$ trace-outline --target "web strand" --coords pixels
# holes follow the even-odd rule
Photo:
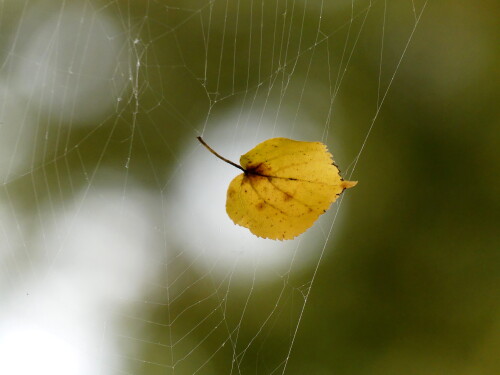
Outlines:
[[[22,329],[41,326],[58,339],[53,349],[61,354],[57,364],[64,368],[64,359],[83,356],[82,373],[169,374],[280,374],[301,372],[299,345],[304,345],[299,334],[322,266],[336,246],[336,232],[345,209],[344,194],[310,231],[292,242],[268,241],[256,238],[227,219],[224,206],[227,184],[239,172],[222,164],[197,143],[195,138],[216,157],[247,173],[235,160],[259,142],[275,136],[325,142],[340,161],[355,153],[346,177],[352,178],[363,155],[428,3],[413,0],[401,8],[411,20],[403,45],[391,63],[391,2],[379,1],[213,0],[201,2],[115,1],[50,4],[29,0],[0,7],[6,55],[0,67],[0,174],[0,286],[8,322],[20,319]],[[375,110],[366,121],[360,113],[359,124],[346,126],[345,113],[351,113],[370,89]],[[24,311],[36,311],[50,323],[46,326],[36,317],[24,322]],[[57,342],[78,343],[75,354],[64,352]],[[27,348],[40,332],[36,330],[21,341]],[[36,355],[27,349],[22,358]],[[51,356],[37,345],[45,359]],[[390,77],[384,88],[384,71]],[[202,139],[208,139],[217,152]]]

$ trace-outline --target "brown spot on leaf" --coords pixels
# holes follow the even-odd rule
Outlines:
[[[271,169],[267,164],[263,163],[260,163],[256,165],[248,165],[246,169],[247,174],[261,176],[271,176]]]
[[[260,211],[264,209],[265,205],[265,203],[261,201],[262,202],[260,202],[254,207],[258,208],[256,209]]]

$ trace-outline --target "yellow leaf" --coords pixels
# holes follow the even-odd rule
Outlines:
[[[284,240],[292,239],[307,230],[330,206],[345,189],[355,186],[357,182],[343,180],[325,145],[319,142],[305,142],[282,138],[275,138],[262,142],[253,149],[240,157],[240,166],[219,155],[198,136],[200,142],[219,158],[240,169],[244,172],[233,179],[228,188],[226,206],[226,211],[235,224],[248,228],[253,234],[264,238]]]

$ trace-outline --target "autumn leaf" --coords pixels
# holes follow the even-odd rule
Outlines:
[[[284,240],[292,239],[306,231],[323,214],[345,189],[355,186],[357,182],[343,180],[326,146],[320,142],[309,142],[297,141],[285,138],[272,138],[261,143],[241,157],[239,165],[221,156],[206,144],[202,138],[198,137],[199,141],[216,156],[237,168],[241,169],[243,173],[234,178],[230,184],[227,192],[226,211],[235,224],[248,228],[254,235],[265,238]]]

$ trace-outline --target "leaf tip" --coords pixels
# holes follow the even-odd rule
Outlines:
[[[351,188],[357,185],[358,181],[345,181],[345,180],[341,182],[341,186],[344,190],[345,189]]]

